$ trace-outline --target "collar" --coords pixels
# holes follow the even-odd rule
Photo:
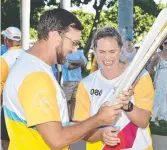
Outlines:
[[[21,46],[14,46],[12,47],[11,47],[7,50],[18,50],[22,48]]]

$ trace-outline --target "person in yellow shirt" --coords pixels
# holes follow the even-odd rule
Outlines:
[[[91,68],[90,73],[92,73],[98,70],[98,64],[96,58],[94,56]]]
[[[19,58],[11,70],[9,74],[4,88],[3,97],[4,101],[3,106],[7,128],[10,140],[9,150],[58,150],[62,149],[65,150],[69,149],[69,145],[81,139],[97,127],[112,122],[117,119],[121,110],[122,104],[118,104],[113,106],[106,106],[104,103],[96,115],[80,123],[74,125],[70,125],[68,113],[66,97],[63,91],[55,78],[51,68],[52,64],[63,64],[66,60],[67,55],[77,50],[83,28],[81,23],[76,16],[64,9],[53,9],[45,12],[41,15],[38,26],[38,41],[30,49],[25,51]],[[123,99],[129,99],[129,95],[124,95]]]
[[[149,122],[152,112],[154,97],[154,90],[152,82],[150,77],[147,71],[143,70],[136,81],[134,89],[134,94],[131,98],[127,100],[125,99],[121,101],[123,104],[121,115],[115,123],[111,122],[111,123],[105,126],[100,126],[95,132],[91,132],[85,139],[87,141],[86,146],[86,150],[118,150],[122,149],[131,150],[152,150],[152,142],[149,127]],[[118,88],[121,81],[127,68],[127,65],[120,62],[119,59],[121,54],[122,48],[123,43],[121,37],[115,28],[111,27],[106,27],[98,29],[95,35],[93,41],[94,45],[93,46],[94,51],[98,64],[100,64],[100,69],[92,73],[81,81],[78,87],[76,98],[76,102],[75,107],[74,116],[73,120],[78,121],[82,121],[94,116],[98,111],[101,105],[105,102],[110,101],[111,104],[120,103],[120,102],[120,98],[112,102],[112,98],[116,89]]]
[[[4,36],[4,40],[6,45],[8,49],[8,51],[2,55],[0,59],[1,65],[1,83],[0,92],[2,93],[3,88],[8,75],[9,71],[12,67],[15,62],[20,54],[22,53],[22,49],[20,45],[21,39],[21,32],[18,28],[14,27],[9,27],[5,30],[1,32],[3,33],[0,33]]]
[[[1,33],[4,37],[4,42],[8,49],[8,51],[2,55],[0,59],[1,71],[1,84],[0,91],[2,95],[3,88],[7,78],[9,72],[12,67],[22,52],[23,51],[20,45],[21,37],[21,32],[18,28],[14,27],[9,27]],[[8,149],[9,141],[8,133],[7,132],[4,117],[4,113],[2,108],[1,113],[1,141],[3,149],[6,150]]]

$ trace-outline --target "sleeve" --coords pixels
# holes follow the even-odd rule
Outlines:
[[[47,74],[43,72],[34,72],[30,74],[23,80],[23,81],[19,88],[18,95],[19,95],[19,99],[21,103],[24,110],[28,126],[35,126],[35,125],[47,122],[54,121],[60,121],[60,114],[58,104],[57,102],[56,89],[54,82],[54,80]]]
[[[87,60],[83,52],[81,52],[81,58],[84,62],[84,66],[85,65],[87,64]]]
[[[94,57],[91,70],[90,73],[95,72],[97,69],[98,71],[98,66],[96,58]]]
[[[136,106],[143,109],[150,111],[152,113],[154,98],[154,90],[152,81],[148,73],[144,75],[138,80],[138,81],[135,87],[134,92],[134,101]]]
[[[7,62],[5,61],[6,60],[1,57],[0,59],[1,71],[1,76],[0,74],[1,78],[1,90],[0,88],[1,95],[4,87],[4,85],[5,83],[8,75],[9,69]]]
[[[76,102],[75,107],[73,120],[76,121],[82,121],[90,117],[90,100],[87,92],[83,84],[82,83],[81,81],[80,83],[77,90],[76,97]]]

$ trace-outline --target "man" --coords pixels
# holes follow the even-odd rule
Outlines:
[[[22,52],[22,49],[20,45],[21,37],[21,32],[18,28],[14,27],[9,27],[4,31],[2,31],[2,35],[4,36],[5,45],[7,46],[8,50],[9,51],[5,53],[5,54],[1,56],[1,88],[0,90],[2,94],[3,87],[9,72],[9,71],[12,67],[18,57]]]
[[[7,46],[5,45],[1,45],[1,55],[2,55],[7,52]]]
[[[92,130],[101,125],[104,125],[114,121],[118,117],[122,104],[118,104],[113,106],[107,106],[103,105],[96,115],[76,125],[68,126],[69,124],[68,111],[65,96],[54,76],[51,67],[54,64],[60,64],[64,63],[68,54],[77,50],[81,34],[83,27],[78,19],[71,13],[63,9],[53,9],[45,12],[41,15],[38,27],[38,41],[28,50],[21,55],[12,69],[6,82],[3,95],[4,101],[4,106],[5,118],[10,140],[9,150],[17,149],[18,150],[50,150],[48,149],[57,150],[63,148],[67,150],[69,145],[81,139]],[[127,99],[130,97],[124,94],[123,98]]]
[[[20,45],[21,37],[21,33],[19,29],[15,27],[9,27],[4,31],[2,31],[2,35],[4,36],[4,40],[5,44],[8,49],[8,51],[4,54],[2,55],[0,59],[1,63],[1,86],[0,88],[1,94],[9,72],[15,62],[22,52],[23,51]],[[3,149],[6,150],[8,149],[9,141],[8,133],[7,132],[4,117],[4,113],[2,108],[1,113],[1,132],[2,130],[1,137],[1,141]]]
[[[5,41],[3,35],[1,35],[1,42],[0,40],[1,44],[0,42],[1,48],[1,54],[0,55],[2,55],[7,52],[7,46],[5,45]]]
[[[151,79],[147,71],[143,71],[140,75],[134,89],[134,96],[128,100],[122,99],[123,106],[122,108],[122,112],[118,120],[114,124],[110,123],[109,127],[106,129],[107,126],[103,126],[93,133],[90,133],[84,140],[88,141],[92,143],[87,143],[86,150],[118,150],[122,149],[131,150],[152,150],[152,141],[150,135],[149,125],[150,116],[151,116],[154,97],[154,91]],[[117,31],[117,30],[112,27],[105,27],[98,30],[94,37],[93,42],[94,43],[93,47],[96,59],[100,65],[100,69],[91,74],[80,82],[77,92],[76,99],[76,105],[74,113],[74,120],[81,121],[89,118],[95,115],[100,108],[101,104],[111,99],[115,93],[115,89],[119,87],[119,83],[120,83],[127,68],[127,65],[120,62],[119,60],[122,50],[122,45],[123,45],[121,37]],[[115,101],[111,101],[112,104],[121,101],[118,99]]]
[[[82,51],[80,50],[76,51],[78,52],[73,52],[73,53],[68,55],[67,58],[67,62],[63,65],[62,66],[63,84],[63,90],[66,96],[67,102],[69,113],[70,118],[72,118],[73,114],[73,112],[75,105],[76,93],[78,86],[79,81],[83,80],[82,79],[82,77],[81,70],[82,72],[82,67],[86,66],[87,62],[87,60]]]

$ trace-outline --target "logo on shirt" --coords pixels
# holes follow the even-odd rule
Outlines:
[[[33,103],[35,107],[36,105],[37,109],[39,109],[40,111],[47,112],[48,112],[54,109],[54,104],[52,103],[53,99],[52,101],[51,98],[49,94],[48,95],[48,91],[42,90],[37,93],[36,94],[34,97]]]
[[[97,96],[101,96],[102,92],[102,90],[95,89],[91,89],[90,92],[91,95],[93,96],[93,95]]]

